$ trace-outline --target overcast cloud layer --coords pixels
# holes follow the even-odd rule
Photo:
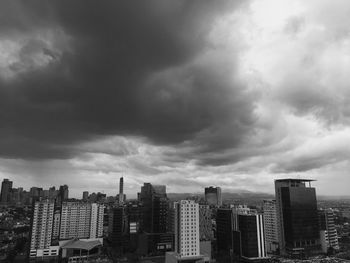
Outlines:
[[[273,179],[298,176],[317,179],[316,187],[320,194],[348,194],[350,145],[350,3],[346,0],[331,0],[290,1],[286,0],[212,1],[208,0],[184,1],[163,0],[139,1],[18,1],[9,0],[0,2],[0,177],[13,179],[16,186],[44,186],[69,184],[73,196],[79,196],[83,190],[104,191],[109,194],[116,194],[118,177],[124,175],[127,194],[135,195],[143,182],[166,184],[169,192],[200,192],[204,186],[217,185],[228,191],[246,190],[268,192],[273,192]]]

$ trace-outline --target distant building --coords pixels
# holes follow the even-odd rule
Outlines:
[[[328,209],[324,210],[320,210],[318,211],[319,219],[319,223],[321,247],[322,247],[322,252],[326,253],[331,249],[335,250],[339,250],[338,238],[337,231],[335,226],[334,217],[334,213],[332,209]]]
[[[60,186],[58,193],[57,200],[57,204],[60,205],[65,201],[68,200],[69,194],[68,186],[66,185],[62,185],[64,186]]]
[[[214,206],[221,206],[222,204],[222,197],[221,188],[219,187],[214,187],[210,186],[205,188],[205,199],[208,204]]]
[[[2,182],[1,190],[0,201],[1,204],[6,205],[10,203],[11,198],[11,194],[13,183],[13,182],[8,179],[4,179]]]
[[[63,202],[62,206],[61,215],[60,233],[59,238],[60,240],[65,239],[79,238],[80,239],[99,238],[103,236],[103,226],[104,206],[100,204],[93,203],[77,202]]]
[[[281,179],[275,180],[276,202],[277,214],[278,230],[280,253],[283,255],[287,254],[292,257],[301,257],[319,253],[321,249],[320,240],[320,235],[318,227],[318,217],[316,195],[315,188],[311,187],[311,180],[301,179]]]
[[[39,201],[35,202],[34,206],[31,232],[30,251],[29,258],[34,258],[38,257],[42,258],[53,257],[57,257],[59,254],[59,246],[51,246],[53,225],[54,209],[55,205],[53,201],[46,200],[44,201]]]
[[[267,253],[270,254],[278,254],[279,252],[278,228],[277,221],[276,200],[264,200],[263,203],[264,226],[265,227],[266,249]]]
[[[123,205],[125,201],[124,193],[123,189],[124,191],[124,182],[123,177],[121,177],[119,183],[119,190],[118,201],[119,205]]]
[[[84,191],[83,194],[82,199],[84,200],[82,201],[87,201],[89,196],[89,192],[88,191]]]
[[[49,199],[53,200],[56,199],[58,193],[57,192],[55,186],[51,187],[49,189]]]
[[[43,195],[43,189],[38,187],[31,187],[30,190],[30,202],[32,205],[35,201],[39,201]]]

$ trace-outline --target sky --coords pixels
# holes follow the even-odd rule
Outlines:
[[[109,195],[117,194],[119,177],[124,176],[125,193],[134,197],[144,182],[167,185],[167,192],[202,192],[206,185],[222,186],[223,191],[232,192],[247,191],[273,193],[273,180],[280,178],[305,178],[318,180],[313,184],[321,195],[349,195],[350,146],[350,2],[346,0],[217,0],[186,0],[112,1],[69,0],[37,1],[4,0],[0,2],[0,179],[8,178],[14,181],[14,187],[48,186],[68,184],[71,197],[80,197],[83,191],[103,192]]]

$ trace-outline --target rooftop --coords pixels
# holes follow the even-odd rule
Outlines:
[[[315,181],[317,180],[311,179],[302,179],[298,178],[300,179],[292,178],[288,178],[286,179],[276,179],[275,182],[277,181],[278,182],[310,182]]]
[[[80,240],[76,239],[73,239],[71,240],[62,246],[63,249],[75,249],[90,250],[100,245],[102,245],[100,241],[99,240],[85,241]]]

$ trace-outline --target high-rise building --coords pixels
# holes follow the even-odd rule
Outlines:
[[[267,253],[270,254],[278,254],[278,241],[279,243],[278,236],[277,219],[276,204],[276,200],[264,200],[263,203],[264,226],[265,227],[266,249]]]
[[[163,185],[153,185],[149,183],[145,183],[141,188],[141,191],[138,195],[138,199],[140,207],[140,231],[144,233],[139,237],[139,248],[144,247],[139,251],[145,254],[164,253],[173,249],[173,239],[174,233],[168,231],[170,230],[168,222],[169,216],[169,205],[166,193],[166,187]]]
[[[221,206],[222,204],[222,199],[221,188],[219,187],[215,187],[211,186],[205,188],[205,199],[208,204],[212,206]]]
[[[30,190],[30,202],[32,205],[35,201],[39,201],[43,195],[43,189],[38,187],[31,187]]]
[[[128,231],[129,237],[129,247],[130,251],[134,251],[137,249],[138,245],[138,237],[140,225],[141,217],[141,208],[138,201],[129,201],[126,208],[127,210],[128,221],[129,227],[128,226],[129,233]]]
[[[232,209],[228,208],[220,208],[217,210],[216,219],[216,229],[217,245],[217,249],[219,253],[224,254],[230,254],[230,250],[232,250],[233,246],[233,214]]]
[[[339,250],[338,238],[334,220],[334,213],[332,209],[327,209],[323,210],[319,210],[318,212],[319,216],[319,223],[321,247],[322,247],[322,252],[327,253],[331,249],[335,250]]]
[[[4,179],[2,183],[1,189],[0,202],[0,203],[5,205],[9,203],[11,198],[11,194],[13,182],[8,179]]]
[[[62,206],[61,215],[60,234],[59,239],[83,238],[99,238],[103,236],[103,224],[104,206],[101,204],[81,202],[63,202]]]
[[[118,253],[119,252],[122,252],[125,247],[127,246],[128,230],[128,220],[125,207],[119,206],[120,207],[115,207],[111,210],[109,215],[108,234],[108,238],[115,249],[119,249]]]
[[[52,238],[53,240],[57,240],[59,238],[60,230],[60,224],[61,212],[60,210],[56,210],[54,213],[53,225]]]
[[[220,256],[222,257],[220,262],[230,262],[239,260],[243,260],[245,262],[250,262],[256,260],[260,262],[266,259],[265,239],[264,228],[263,215],[258,213],[256,210],[243,206],[237,206],[230,208],[219,208],[217,211],[217,219],[216,223],[217,231],[217,248]]]
[[[153,185],[149,183],[144,183],[144,186],[141,187],[141,192],[139,196],[139,200],[141,204],[141,212],[142,216],[141,227],[142,231],[149,233],[163,233],[167,232],[168,203],[168,200],[166,194],[165,186]]]
[[[181,257],[187,257],[198,256],[200,255],[199,240],[199,205],[191,200],[182,200],[179,202],[175,203],[175,250],[179,255]]]
[[[58,256],[59,248],[58,246],[51,246],[52,232],[53,228],[54,206],[54,202],[49,200],[39,201],[35,202],[34,207],[33,215],[31,232],[30,253],[30,258],[41,257],[45,257]]]
[[[209,241],[213,240],[212,218],[212,213],[211,209],[209,205],[199,205],[199,227],[200,237],[200,241]]]
[[[181,201],[174,203],[175,211],[175,251],[170,253],[166,253],[166,262],[187,262],[186,260],[192,260],[188,262],[194,262],[195,262],[204,258],[200,254],[199,226],[199,205],[192,200],[181,200]]]
[[[49,189],[49,199],[53,200],[56,199],[57,195],[57,192],[55,186],[51,187]]]
[[[279,242],[280,254],[287,254],[291,256],[300,257],[313,254],[319,252],[321,248],[320,243],[320,236],[318,226],[318,217],[316,195],[315,188],[311,187],[311,180],[301,179],[280,179],[275,181],[276,202]]]
[[[124,190],[123,192],[124,186],[124,182],[123,177],[121,177],[119,183],[119,192],[118,199],[119,205],[123,205],[124,201]]]
[[[265,241],[264,228],[263,215],[255,212],[249,214],[234,214],[235,221],[234,225],[233,240],[233,253],[238,256],[242,259],[246,261],[253,261],[266,259]]]
[[[87,201],[89,197],[89,192],[88,191],[84,191],[83,194],[82,199],[85,201]]]
[[[67,200],[69,196],[69,192],[68,187],[67,185],[62,185],[64,186],[60,186],[58,193],[57,200],[57,204],[60,205],[65,201]]]

